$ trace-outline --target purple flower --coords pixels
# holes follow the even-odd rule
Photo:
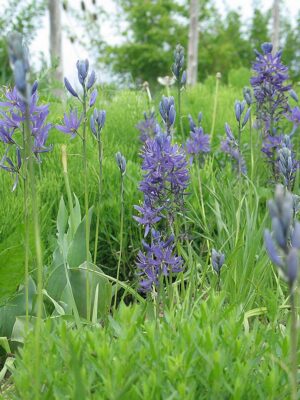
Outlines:
[[[171,96],[172,97],[167,97],[163,96],[161,101],[159,105],[159,110],[162,118],[166,126],[168,135],[169,134],[171,134],[171,128],[173,125],[175,121],[176,114],[174,102],[174,98]]]
[[[76,64],[78,73],[78,79],[82,86],[86,85],[85,84],[85,81],[87,77],[89,66],[89,62],[86,58],[86,60],[78,60]]]
[[[100,140],[100,135],[105,123],[106,117],[106,111],[104,110],[100,110],[94,109],[94,111],[92,115],[91,114],[90,124],[92,132],[98,141]]]
[[[163,216],[161,212],[163,209],[163,207],[156,208],[156,209],[152,207],[151,201],[146,196],[143,206],[139,206],[135,205],[134,207],[141,215],[141,217],[133,216],[134,219],[140,224],[145,226],[145,232],[144,236],[145,238],[148,234],[152,226],[158,222],[163,218]]]
[[[87,86],[87,90],[91,89],[95,83],[96,81],[96,75],[94,70],[93,70],[90,75],[88,81]]]
[[[268,134],[269,135],[266,135],[263,141],[263,143],[262,152],[269,158],[270,162],[274,162],[273,158],[274,152],[276,152],[280,147],[282,143],[283,137],[282,135],[278,136],[272,136]]]
[[[290,95],[293,100],[297,102],[299,101],[298,95],[296,93],[292,88],[289,92]]]
[[[171,141],[171,137],[165,134],[158,134],[155,138],[147,140],[144,145],[141,156],[143,160],[142,168],[145,172],[144,178],[140,184],[140,189],[151,201],[159,203],[159,206],[166,206],[168,203],[168,208],[181,203],[183,195],[189,183],[189,175],[187,167],[187,161],[182,147],[176,145],[172,145]]]
[[[144,112],[144,120],[140,121],[136,126],[140,133],[140,140],[143,142],[150,138],[153,138],[156,134],[160,133],[160,127],[156,119],[154,112],[150,112],[148,116],[146,112]]]
[[[32,126],[32,133],[34,137],[33,152],[36,156],[39,153],[44,153],[49,151],[52,150],[52,146],[46,146],[46,142],[48,137],[49,131],[51,129],[52,125],[51,123],[46,123],[46,119],[48,115],[48,112],[42,112],[44,113],[40,113],[39,118],[33,121]]]
[[[29,70],[29,66],[28,55],[27,50],[23,43],[23,35],[15,31],[8,34],[8,46],[10,62],[14,74],[15,84],[17,89],[25,98],[26,94],[26,86],[27,88],[26,76]]]
[[[252,93],[250,88],[248,87],[244,87],[243,90],[243,95],[246,102],[248,106],[252,106],[251,105],[253,101],[252,98]]]
[[[186,145],[186,149],[187,153],[191,155],[191,163],[192,161],[194,156],[210,152],[210,136],[206,134],[204,134],[204,131],[202,127],[196,127],[196,125],[190,133],[190,138],[187,140]]]
[[[212,250],[211,259],[213,268],[215,272],[219,275],[220,275],[220,272],[225,260],[225,254],[222,253],[217,251],[213,248]]]
[[[289,114],[287,115],[287,119],[294,123],[295,126],[299,126],[300,124],[300,108],[297,106],[291,110],[291,114]]]
[[[226,139],[221,142],[221,150],[229,155],[236,161],[237,165],[237,170],[241,172],[241,173],[245,175],[247,174],[247,170],[246,163],[239,149],[238,143],[237,142],[234,137],[230,127],[226,122],[225,127],[226,135]]]
[[[20,158],[20,150],[14,139],[15,132],[22,130],[26,117],[26,106],[24,98],[19,93],[16,88],[11,89],[7,89],[5,94],[6,100],[0,103],[1,110],[0,113],[1,117],[0,122],[0,141],[10,145],[11,148],[15,147],[16,151],[16,163],[13,162],[13,158],[6,153],[2,159],[1,168],[15,174],[15,182],[13,187],[13,191],[18,184],[19,172],[21,164],[18,158]],[[38,105],[38,83],[35,82],[32,89],[32,93],[29,102],[29,127],[33,138],[33,143],[32,152],[40,162],[40,160],[37,154],[49,151],[53,148],[50,146],[46,147],[46,142],[51,125],[47,120],[49,113],[49,105]],[[6,151],[10,151],[8,147]]]
[[[144,292],[150,292],[153,287],[158,287],[160,283],[161,278],[169,276],[170,273],[174,274],[182,271],[183,261],[181,257],[176,256],[173,254],[174,246],[174,237],[170,236],[166,241],[163,240],[160,232],[153,230],[151,232],[152,237],[151,244],[149,245],[143,241],[145,252],[140,251],[138,254],[137,266],[139,270],[138,274],[141,278],[140,283],[140,290]]]
[[[186,81],[186,71],[183,71],[184,63],[184,48],[179,44],[178,44],[175,49],[174,54],[174,62],[172,66],[172,70],[173,74],[177,81],[178,85],[185,85]]]
[[[122,176],[125,175],[126,171],[126,160],[124,156],[119,152],[117,152],[115,156],[116,161]]]
[[[91,94],[89,104],[90,108],[91,107],[95,104],[97,97],[98,93],[97,89],[94,89],[92,93]]]
[[[284,278],[288,281],[290,286],[292,287],[296,281],[298,270],[298,252],[300,248],[300,223],[294,220],[294,205],[293,196],[282,185],[277,185],[274,200],[270,200],[268,203],[270,215],[272,222],[272,233],[267,229],[265,232],[265,243],[266,249],[271,260],[279,269]]]
[[[68,79],[65,76],[64,80],[65,86],[67,90],[68,90],[71,95],[78,98],[78,94],[77,93],[73,88]]]
[[[299,162],[297,162],[295,158],[295,154],[292,150],[292,144],[289,136],[286,135],[282,141],[281,147],[277,150],[278,158],[276,165],[280,174],[283,178],[284,182],[284,186],[288,188],[288,190],[292,190],[295,178],[296,171],[299,167]]]
[[[13,132],[14,134],[14,129],[9,129],[7,126],[3,125],[5,126],[0,125],[0,141],[1,141],[6,144],[15,144],[15,142],[12,138]]]
[[[253,64],[253,69],[255,75],[250,81],[253,88],[257,106],[257,117],[266,123],[268,128],[276,126],[280,118],[289,108],[288,103],[287,92],[291,89],[291,85],[285,83],[288,79],[288,68],[282,64],[281,57],[281,52],[277,52],[274,56],[272,53],[272,44],[268,43],[264,43],[262,46],[263,54],[256,51],[256,60]],[[273,131],[269,133],[273,136]]]
[[[82,117],[81,115],[80,119],[77,114],[77,110],[73,110],[75,111],[70,111],[69,117],[65,112],[64,117],[64,124],[66,125],[56,125],[56,128],[66,134],[71,134],[71,137],[74,138],[78,132],[78,129],[81,123]]]

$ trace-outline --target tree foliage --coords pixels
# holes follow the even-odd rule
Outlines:
[[[133,80],[156,80],[157,76],[171,75],[170,67],[172,63],[172,50],[179,42],[186,47],[187,41],[187,12],[186,3],[180,4],[175,0],[120,0],[119,4],[122,8],[126,22],[126,28],[122,31],[123,43],[118,46],[106,46],[105,52],[105,56],[102,60],[106,63],[111,64],[114,72],[121,73],[126,73],[130,72]]]
[[[178,42],[187,48],[188,32],[188,0],[179,1],[173,0],[118,0],[117,3],[121,10],[120,22],[126,20],[126,27],[122,33],[123,39],[121,44],[117,46],[102,43],[101,52],[98,59],[111,67],[113,73],[130,75],[135,82],[146,80],[154,82],[160,76],[170,74],[170,66],[172,62],[172,50]],[[221,72],[226,82],[230,69],[249,68],[254,57],[253,49],[259,49],[262,42],[271,40],[271,11],[262,12],[258,1],[256,3],[252,18],[244,23],[239,12],[229,10],[226,15],[222,16],[212,0],[199,0],[201,4],[199,26],[199,60],[198,79],[203,81],[208,76]],[[290,76],[294,79],[299,79],[300,75],[297,69],[299,54],[300,20],[299,18],[296,31],[290,24],[282,22],[281,44],[284,49],[284,61],[292,66]]]

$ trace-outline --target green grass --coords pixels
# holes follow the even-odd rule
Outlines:
[[[282,321],[286,312],[277,311],[267,323],[267,315],[249,321],[250,329],[245,333],[245,314],[241,306],[228,303],[226,295],[210,290],[198,296],[191,312],[187,312],[182,305],[172,312],[166,311],[163,318],[158,321],[151,319],[151,310],[147,310],[141,305],[126,306],[121,304],[116,315],[105,328],[97,326],[80,330],[72,330],[64,323],[59,324],[48,322],[42,332],[43,367],[41,373],[40,399],[154,399],[285,399],[289,398],[289,380],[287,365],[289,343]],[[35,347],[31,336],[17,361],[14,377],[17,399],[31,399],[35,383],[35,379],[31,365],[32,352]]]

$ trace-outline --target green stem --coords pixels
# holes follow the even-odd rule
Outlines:
[[[38,202],[34,167],[32,154],[28,160],[31,207],[33,227],[35,244],[35,249],[37,269],[37,318],[35,328],[35,366],[36,380],[35,384],[36,392],[36,398],[39,399],[40,375],[40,337],[43,303],[43,267],[42,252],[40,231]],[[30,126],[29,97],[27,94],[26,101],[26,111],[25,128],[26,146],[27,150],[31,151],[32,145],[32,138]]]
[[[121,176],[121,208],[120,227],[120,248],[118,260],[117,273],[117,278],[115,294],[114,303],[114,312],[116,311],[117,297],[118,288],[120,271],[121,260],[122,256],[123,242],[123,235],[124,215],[124,178],[122,173]]]
[[[251,168],[251,179],[253,182],[254,174],[254,157],[253,140],[252,124],[252,120],[251,111],[250,112],[249,118],[250,132],[250,146]]]
[[[103,148],[101,139],[99,136],[98,143],[98,152],[99,168],[98,189],[98,204],[97,211],[96,230],[95,237],[94,258],[94,264],[96,265],[97,258],[98,240],[99,232],[100,212],[100,207],[102,192],[102,186],[103,166]]]
[[[218,73],[216,76],[216,84],[214,100],[213,113],[211,131],[211,143],[213,144],[214,135],[216,118],[217,111],[218,97],[219,88],[219,84],[220,78]]]
[[[71,189],[68,175],[67,166],[67,153],[66,146],[62,144],[62,157],[63,171],[64,179],[67,195],[69,208],[71,223],[70,227],[71,231],[71,236],[73,239],[75,232],[75,220],[73,207],[73,203]]]
[[[185,139],[184,134],[182,119],[181,114],[181,91],[180,84],[179,82],[177,86],[178,94],[178,114],[180,130],[182,138],[183,143]]]
[[[25,265],[25,280],[24,284],[25,292],[25,303],[26,323],[25,328],[27,333],[29,321],[29,235],[30,231],[29,214],[29,204],[28,181],[28,160],[30,156],[30,143],[27,143],[25,132],[25,127],[23,126],[22,134],[23,136],[23,152],[24,150],[23,157],[23,196],[24,218],[24,227],[25,233],[24,241],[25,261],[24,259]]]
[[[87,118],[87,96],[86,89],[84,86],[83,93],[83,130],[82,134],[83,152],[83,158],[84,180],[84,193],[85,215],[85,234],[86,256],[86,317],[89,322],[90,320],[91,307],[90,294],[89,269],[88,263],[89,259],[89,215],[88,192],[88,182],[87,177],[88,173],[87,158],[87,134],[86,130]]]
[[[293,287],[290,287],[290,291],[291,313],[291,347],[290,351],[291,361],[291,374],[292,378],[291,397],[292,400],[297,400],[297,370],[298,372],[297,363],[297,349],[298,351],[297,344],[297,313],[295,301],[295,296]]]
[[[204,205],[203,193],[202,188],[201,176],[200,172],[200,168],[198,162],[196,163],[197,173],[198,183],[200,199],[200,206],[205,229],[206,229],[207,232],[208,230],[206,215]],[[206,239],[208,252],[210,252],[210,246],[209,241],[210,240]]]

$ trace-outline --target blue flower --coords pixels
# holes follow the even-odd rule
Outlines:
[[[77,112],[77,110],[73,110],[75,111],[70,111],[69,117],[65,112],[64,117],[64,124],[66,125],[56,125],[56,128],[66,134],[71,134],[71,137],[74,138],[78,132],[78,130],[80,126],[82,118],[82,115],[79,119]]]
[[[151,232],[151,244],[143,243],[145,252],[140,251],[138,254],[137,265],[139,271],[138,275],[140,276],[140,290],[146,292],[150,292],[153,287],[159,287],[160,281],[162,277],[167,277],[171,273],[177,273],[182,271],[183,261],[181,257],[176,256],[173,254],[174,246],[174,237],[170,236],[165,242],[162,238],[160,232],[153,230]]]

